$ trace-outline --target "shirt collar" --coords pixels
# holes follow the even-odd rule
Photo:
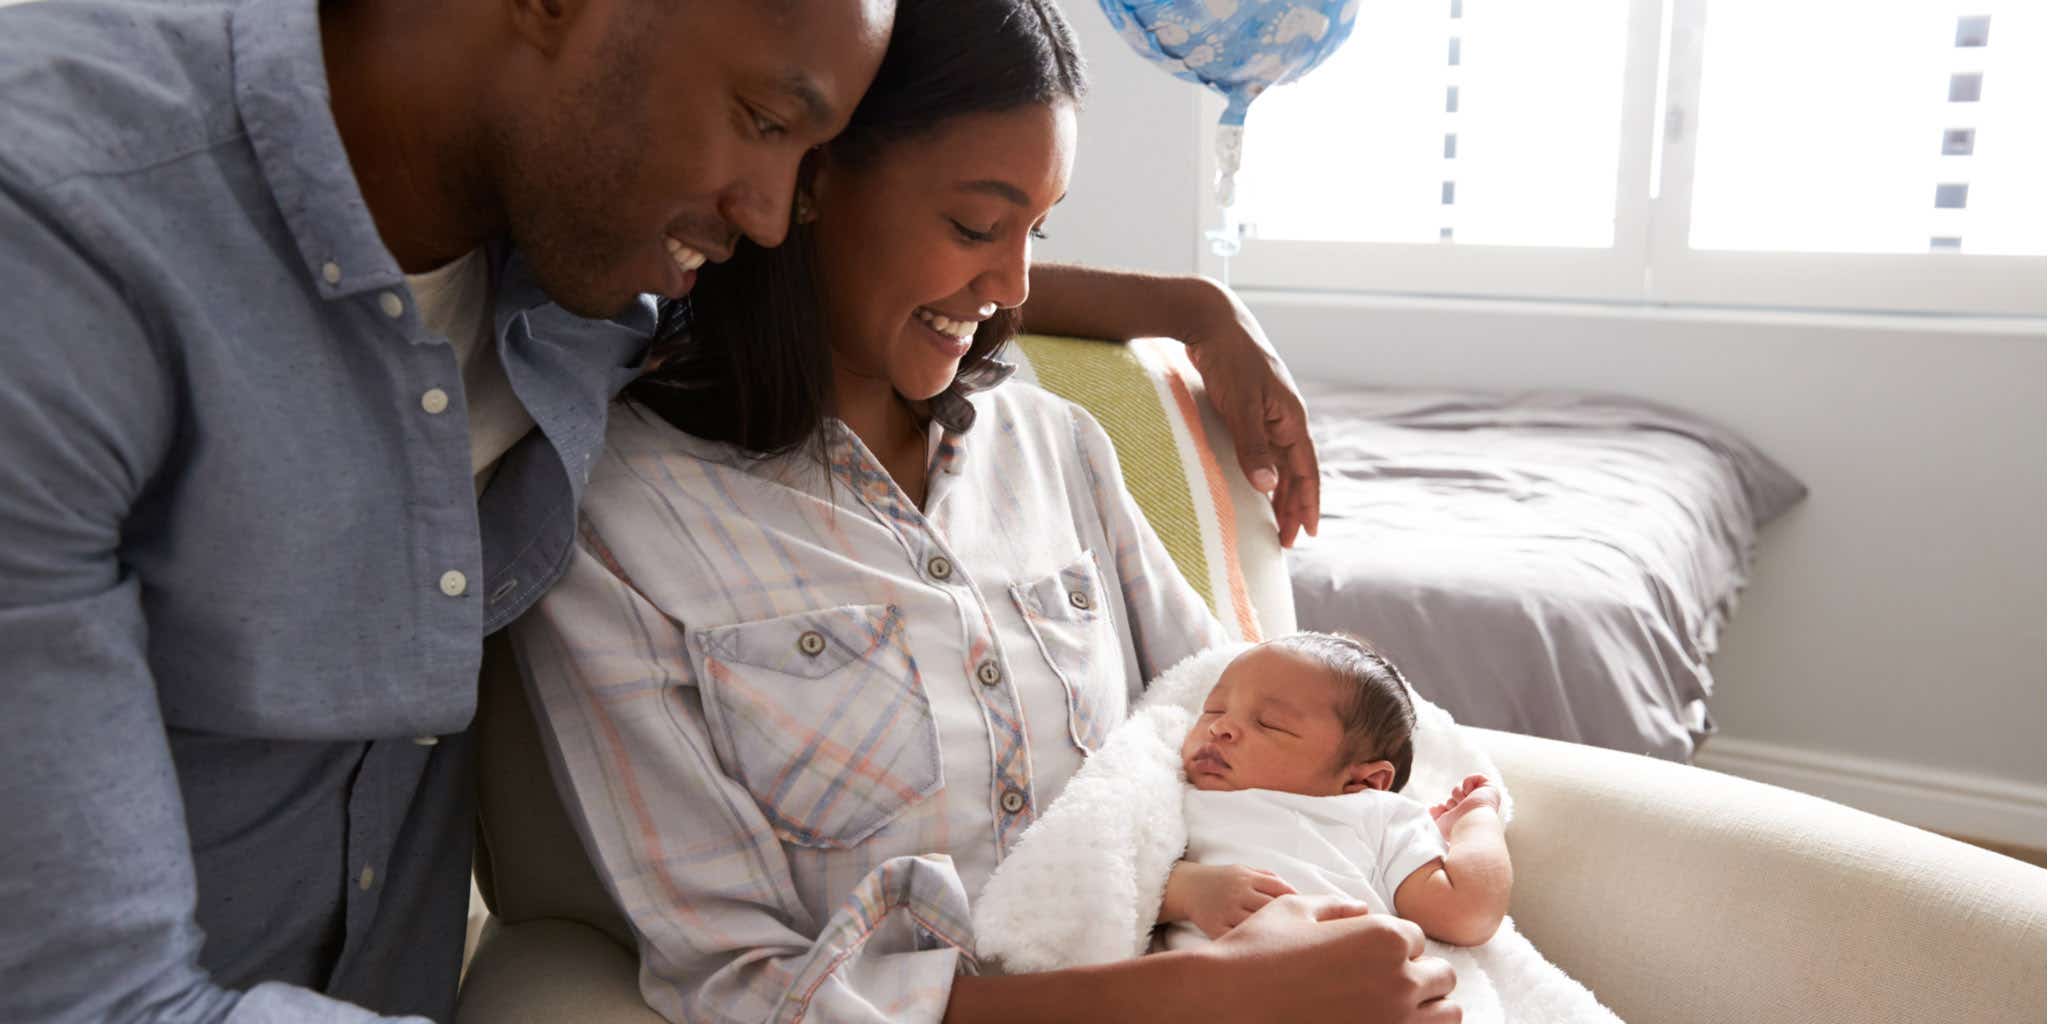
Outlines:
[[[262,171],[316,288],[323,297],[334,298],[398,284],[403,275],[378,233],[355,178],[331,110],[316,0],[245,0],[234,8],[232,18],[234,76],[237,108]]]
[[[969,400],[974,394],[991,389],[1008,380],[1017,370],[1017,366],[990,357],[971,370],[959,374],[946,391],[928,401],[927,406],[931,418],[949,433],[965,434],[974,426],[976,410]]]

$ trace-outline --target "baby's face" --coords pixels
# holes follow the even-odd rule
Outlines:
[[[1259,646],[1239,656],[1228,667],[1206,699],[1196,723],[1180,749],[1189,783],[1202,790],[1268,789],[1311,795],[1335,795],[1370,786],[1358,765],[1343,763],[1344,737],[1339,703],[1346,697],[1342,681],[1311,660],[1283,647]]]

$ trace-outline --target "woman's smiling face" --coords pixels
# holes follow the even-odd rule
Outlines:
[[[825,158],[814,179],[818,285],[840,393],[864,381],[884,383],[913,402],[934,397],[949,388],[978,327],[999,309],[1020,306],[1027,296],[1032,244],[1049,210],[1065,195],[1073,163],[1076,126],[1073,104],[1065,101],[953,117],[929,133],[888,145],[855,166]]]

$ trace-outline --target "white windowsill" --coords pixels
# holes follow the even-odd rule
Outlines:
[[[1283,304],[1299,308],[1424,311],[1458,314],[1622,319],[1663,322],[1717,323],[1731,325],[1787,325],[1842,329],[1925,331],[1974,335],[2043,335],[2048,329],[2048,318],[2034,317],[1761,308],[1514,298],[1244,287],[1235,290],[1248,304]]]

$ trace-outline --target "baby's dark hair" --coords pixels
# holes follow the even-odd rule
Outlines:
[[[1349,636],[1303,631],[1276,638],[1268,644],[1299,653],[1335,674],[1350,687],[1349,699],[1340,703],[1339,712],[1346,739],[1341,755],[1346,763],[1369,759],[1392,762],[1395,773],[1390,789],[1398,793],[1408,780],[1412,766],[1416,715],[1405,679],[1391,661],[1366,642]]]

